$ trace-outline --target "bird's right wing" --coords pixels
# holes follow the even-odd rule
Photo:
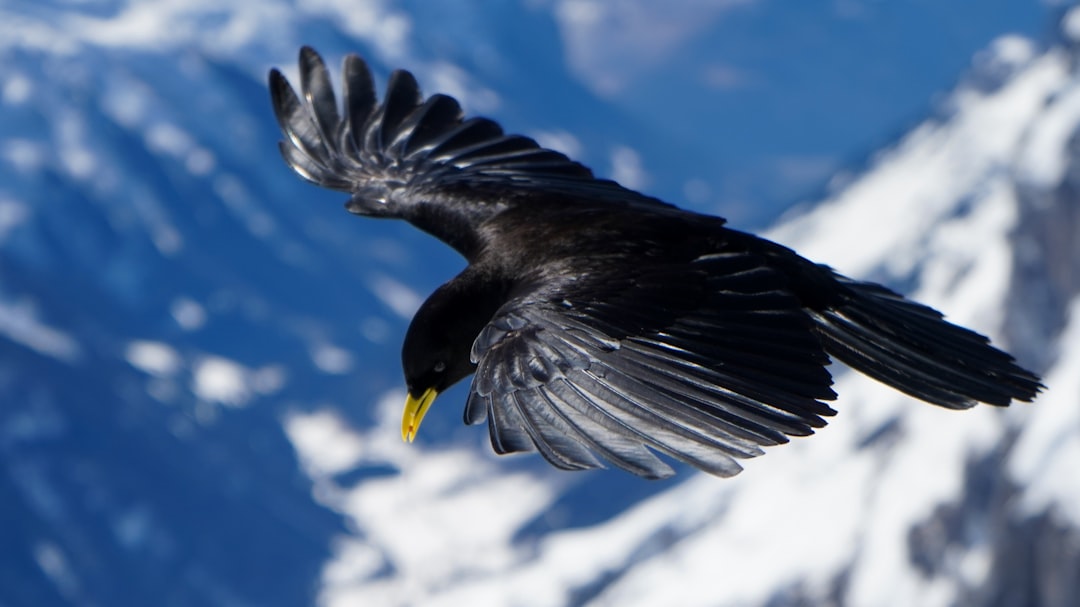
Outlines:
[[[439,94],[423,99],[415,78],[408,71],[398,70],[391,75],[382,103],[377,102],[372,76],[367,64],[354,54],[345,57],[342,77],[345,103],[339,108],[326,66],[320,56],[308,46],[300,51],[300,92],[299,96],[279,70],[271,70],[269,83],[275,115],[286,138],[279,147],[287,163],[302,177],[320,186],[353,194],[352,211],[362,214],[401,216],[401,202],[441,193],[472,194],[470,201],[482,205],[494,190],[502,202],[540,192],[548,196],[561,194],[599,202],[654,206],[667,204],[626,189],[611,180],[596,179],[588,168],[555,151],[544,148],[528,137],[505,134],[498,124],[486,118],[466,118],[455,98]]]
[[[741,469],[736,459],[760,455],[762,446],[787,442],[787,435],[808,435],[834,412],[819,400],[834,398],[825,354],[798,302],[786,292],[783,280],[753,255],[741,253],[707,255],[690,264],[636,268],[623,276],[577,277],[556,291],[520,295],[503,306],[474,342],[473,358],[478,364],[465,414],[467,424],[488,419],[493,447],[500,453],[537,450],[556,467],[571,469],[599,467],[602,459],[641,476],[657,478],[672,475],[672,469],[651,451],[662,452],[719,476],[731,476]]]

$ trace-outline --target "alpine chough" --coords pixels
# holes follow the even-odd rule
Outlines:
[[[657,451],[724,478],[741,471],[737,459],[758,456],[764,447],[811,433],[836,412],[822,401],[835,399],[827,366],[831,357],[913,397],[950,409],[1033,400],[1041,380],[979,334],[945,321],[942,314],[877,284],[849,279],[776,243],[726,227],[722,218],[687,211],[593,175],[588,168],[521,135],[508,135],[489,118],[465,117],[456,99],[438,94],[423,99],[415,78],[407,71],[393,71],[380,104],[368,66],[354,54],[344,59],[344,103],[339,107],[323,59],[307,46],[300,51],[300,95],[277,69],[268,75],[273,107],[286,140],[279,147],[288,165],[307,181],[350,195],[346,208],[357,215],[403,219],[450,245],[468,261],[466,269],[434,292],[417,311],[404,340],[402,360],[408,394],[402,426],[403,437],[410,442],[437,394],[473,374],[464,414],[466,424],[488,423],[492,446],[498,454],[535,450],[559,469],[589,469],[610,463],[642,477],[661,478],[674,473]]]

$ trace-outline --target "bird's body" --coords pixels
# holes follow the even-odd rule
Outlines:
[[[347,208],[356,214],[404,219],[448,243],[469,261],[467,269],[437,290],[419,309],[404,342],[403,365],[410,395],[402,431],[409,440],[437,393],[475,372],[465,414],[466,423],[489,422],[492,444],[499,453],[538,449],[552,464],[566,469],[597,468],[603,460],[645,477],[663,477],[672,470],[652,453],[656,450],[723,477],[740,471],[736,459],[759,455],[763,446],[787,442],[787,436],[809,434],[835,412],[822,401],[834,399],[828,365],[832,357],[911,395],[948,408],[967,408],[978,402],[1000,405],[1035,397],[1039,380],[978,334],[944,321],[941,314],[874,284],[850,280],[778,244],[727,227],[723,219],[686,211],[593,176],[588,169],[521,136],[505,136],[495,122],[464,118],[455,100],[439,95],[423,100],[411,74],[395,71],[382,104],[377,104],[368,68],[356,57],[347,58],[344,71],[345,107],[340,114],[322,59],[306,47],[301,53],[302,102],[278,71],[270,75],[275,109],[288,142],[281,144],[286,161],[307,180],[351,194]]]

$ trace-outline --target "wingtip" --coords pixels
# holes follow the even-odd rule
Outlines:
[[[416,77],[402,68],[391,73],[380,102],[369,64],[355,53],[344,56],[338,97],[322,55],[308,44],[299,49],[299,79],[292,84],[278,68],[270,70],[268,78],[275,116],[288,144],[296,149],[286,151],[286,160],[301,176],[322,186],[352,191],[364,183],[376,182],[398,187],[410,187],[402,184],[421,183],[437,188],[445,184],[440,180],[453,173],[453,184],[474,178],[480,183],[535,190],[545,188],[624,202],[627,191],[612,182],[596,180],[587,168],[522,136],[506,136],[496,122],[481,118],[465,118],[459,103],[450,96],[434,95],[425,101]]]
[[[304,46],[300,49],[298,61],[301,74],[309,74],[316,71],[326,71],[326,65],[321,55],[310,46]]]
[[[281,103],[285,89],[291,89],[291,85],[285,75],[278,68],[271,68],[268,74],[268,85],[270,90],[275,111],[278,112],[282,107]]]
[[[307,62],[313,58],[321,61],[321,56],[311,45],[302,45],[298,53],[298,58],[301,63]]]
[[[381,149],[386,149],[395,138],[401,125],[405,121],[406,117],[422,103],[422,95],[418,82],[411,72],[401,69],[396,69],[391,74],[384,95],[382,107],[382,118],[378,134],[377,142]]]

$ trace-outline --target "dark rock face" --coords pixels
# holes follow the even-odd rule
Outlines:
[[[960,600],[959,604],[983,605],[994,607],[1030,606],[1035,607],[1068,607],[1080,603],[1080,530],[1051,511],[1028,517],[1017,516],[1009,519],[999,533],[1000,538],[987,585],[972,592],[968,603]]]
[[[1080,293],[1080,269],[1076,261],[1080,256],[1080,175],[1080,129],[1069,138],[1065,176],[1061,182],[1049,188],[1020,183],[1016,185],[1021,215],[1014,238],[1015,250],[1011,296],[1007,304],[1008,319],[1004,329],[1015,354],[1039,368],[1045,368],[1057,358],[1057,351],[1045,345],[1052,343],[1066,323],[1069,303]]]
[[[929,518],[911,529],[908,542],[910,562],[927,579],[938,577],[961,581],[955,604],[983,607],[1029,606],[1060,607],[1075,605],[1080,598],[1080,530],[1053,511],[1033,513],[1025,511],[1020,502],[1022,490],[1002,474],[1012,445],[1007,444],[979,461],[970,462],[965,475],[966,488],[962,502],[940,506]],[[965,572],[965,559],[970,559],[968,567],[978,570]]]

